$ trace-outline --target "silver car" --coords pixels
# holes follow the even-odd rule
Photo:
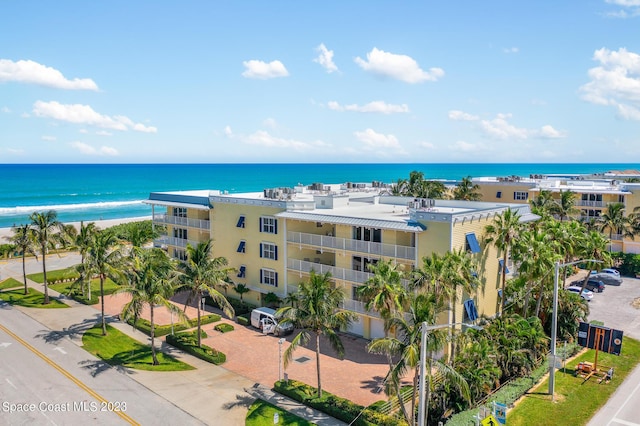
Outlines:
[[[609,273],[599,273],[595,274],[591,274],[589,278],[594,280],[601,281],[606,285],[614,285],[619,286],[622,282],[622,278],[613,274]]]

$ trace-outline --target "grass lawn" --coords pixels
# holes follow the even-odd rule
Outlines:
[[[13,288],[20,287],[24,287],[24,283],[17,280],[13,278],[8,278],[0,283],[0,290],[10,289]]]
[[[80,296],[75,299],[83,303],[92,305],[99,303],[100,291],[100,283],[99,279],[95,278],[91,280],[91,300],[89,301],[81,297],[82,293],[78,284],[74,291]],[[69,295],[69,290],[73,284],[73,282],[63,282],[49,285],[50,288],[62,294]],[[104,294],[108,295],[113,293],[121,287],[109,279],[106,279],[104,283]]]
[[[74,266],[64,269],[57,270],[47,271],[47,279],[49,282],[61,279],[76,279],[79,275]],[[35,282],[42,284],[44,283],[44,276],[42,272],[30,274],[26,276]]]
[[[574,375],[574,369],[578,362],[583,361],[595,362],[595,350],[589,350],[577,357],[563,369],[557,371],[555,385],[555,402],[551,402],[551,398],[548,394],[548,379],[544,380],[537,388],[533,389],[508,413],[507,422],[508,426],[543,425],[585,425],[590,419],[607,401],[624,379],[640,361],[640,342],[624,336],[621,356],[616,356],[599,352],[598,359],[598,369],[605,367],[614,367],[615,371],[613,380],[609,383],[598,383],[598,379],[594,377],[585,382],[583,378]]]
[[[63,308],[68,308],[69,306],[55,299],[50,297],[50,303],[46,305],[43,304],[44,300],[44,294],[32,288],[28,288],[28,294],[24,296],[24,289],[22,288],[12,290],[7,290],[0,292],[0,299],[1,299],[13,305],[26,307],[50,309]]]
[[[82,338],[84,349],[112,365],[121,365],[129,368],[154,371],[176,371],[191,370],[195,368],[161,352],[157,351],[157,355],[160,365],[154,366],[152,360],[151,347],[143,344],[112,327],[107,324],[107,336],[102,336],[101,323],[86,331]]]
[[[246,417],[245,426],[269,426],[274,424],[274,413],[279,413],[279,425],[299,425],[304,426],[316,424],[312,423],[293,414],[279,408],[263,400],[258,399],[250,406]]]

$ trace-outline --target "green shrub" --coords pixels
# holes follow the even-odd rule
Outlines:
[[[234,329],[233,325],[225,323],[219,323],[221,324],[217,324],[214,328],[215,330],[220,332],[223,333],[229,332],[234,330]]]
[[[236,299],[229,297],[227,299],[230,304],[233,308],[236,315],[241,315],[249,313],[258,306],[256,306],[243,301],[238,300],[240,299]],[[220,309],[220,307],[210,296],[206,296],[206,304]]]
[[[226,361],[226,355],[223,353],[205,345],[198,347],[197,342],[196,332],[191,332],[187,333],[179,333],[175,335],[166,335],[166,341],[167,343],[203,360],[214,364],[219,365]]]
[[[323,398],[316,398],[317,392],[316,388],[295,380],[279,381],[274,384],[275,391],[291,398],[308,406],[323,412],[343,421],[358,426],[397,426],[406,425],[406,421],[377,412],[354,403],[352,401],[333,395],[329,392],[323,391]]]
[[[133,318],[129,318],[126,322],[147,335],[150,335],[150,321],[142,318],[138,318],[137,322],[133,324]],[[197,327],[197,318],[195,319],[191,319],[186,323],[174,323],[173,328],[174,332],[178,332],[190,328]],[[163,336],[171,333],[171,324],[166,325],[166,324],[161,325],[155,324],[155,336]],[[210,314],[208,315],[201,316],[201,326],[204,325],[220,321],[221,317],[217,314]]]
[[[250,322],[248,317],[245,315],[239,315],[241,316],[236,316],[236,322],[241,325],[248,326]]]

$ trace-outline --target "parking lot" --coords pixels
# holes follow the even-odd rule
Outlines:
[[[606,285],[605,291],[601,293],[595,293],[593,300],[589,304],[590,310],[589,321],[602,321],[605,327],[617,329],[624,331],[624,334],[635,339],[640,339],[640,279],[634,278],[624,277],[621,286]]]

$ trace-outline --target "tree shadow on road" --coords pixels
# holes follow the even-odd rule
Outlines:
[[[61,330],[43,330],[35,337],[42,338],[47,344],[55,344],[66,338],[72,339],[77,338],[81,338],[85,331],[94,326],[99,320],[99,315],[96,315],[96,318],[88,318],[79,323],[70,325],[69,327],[65,327]]]
[[[102,373],[107,371],[113,369],[119,373],[127,375],[132,375],[136,372],[129,368],[125,367],[121,365],[112,365],[102,360],[86,360],[78,363],[84,370],[89,370],[92,377],[95,377]]]
[[[367,389],[371,391],[371,393],[378,394],[382,393],[384,389],[384,377],[380,376],[375,376],[368,380],[364,380],[360,382],[362,384],[361,389]]]

